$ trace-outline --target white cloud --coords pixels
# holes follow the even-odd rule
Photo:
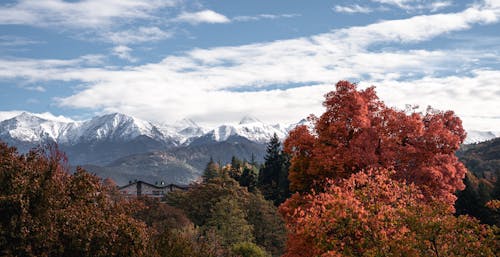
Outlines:
[[[25,86],[24,88],[29,90],[41,92],[45,92],[47,90],[43,87],[38,85],[36,86]]]
[[[441,78],[425,77],[415,80],[403,82],[390,79],[380,81],[376,83],[378,94],[388,104],[402,108],[406,104],[416,104],[425,109],[429,104],[434,108],[444,110],[451,109],[455,111],[463,121],[464,127],[468,129],[481,130],[488,130],[499,131],[500,125],[500,90],[498,87],[498,81],[500,81],[500,70],[474,70],[470,76],[450,76]],[[360,86],[368,86],[370,82],[363,82]]]
[[[432,0],[373,0],[371,1],[394,6],[399,8],[404,9],[408,11],[412,11],[429,10],[432,12],[434,12],[452,5],[452,1]]]
[[[349,14],[356,13],[371,13],[373,10],[369,7],[365,6],[361,6],[357,4],[353,4],[355,5],[345,6],[336,5],[333,9],[334,11],[340,13],[351,13]]]
[[[152,18],[152,13],[156,12],[159,8],[174,6],[176,1],[170,0],[152,0],[148,1],[136,0],[86,0],[74,2],[69,2],[61,0],[38,0],[34,1],[26,0],[22,0],[14,4],[4,4],[0,5],[0,24],[19,24],[35,26],[51,26],[55,25],[73,28],[100,28],[113,25],[115,22],[133,19],[148,19]]]
[[[288,18],[292,18],[302,16],[299,14],[258,14],[260,15],[246,16],[237,16],[233,18],[232,19],[232,20],[242,22],[252,21],[256,21],[265,19],[276,20],[274,19]]]
[[[189,23],[194,25],[202,23],[229,23],[230,19],[223,15],[214,11],[210,10],[202,10],[204,11],[194,12],[184,12],[182,13],[173,20],[179,22],[184,22]]]
[[[43,42],[23,37],[6,35],[1,35],[0,38],[0,46],[5,47],[25,46],[27,45],[38,44],[43,43]]]
[[[164,24],[167,19],[159,15],[177,7],[180,0],[150,0],[146,1],[140,0],[86,0],[69,2],[61,0],[21,0],[13,4],[0,4],[0,24],[15,24],[54,29],[59,31],[72,33],[75,38],[85,40],[96,40],[108,42],[115,44],[131,44],[163,40],[172,36],[171,32],[164,29],[158,28],[156,24]],[[19,44],[28,42],[18,40]]]
[[[120,45],[115,47],[112,50],[112,54],[116,56],[121,59],[127,60],[131,62],[134,62],[138,60],[132,56],[131,53],[132,49],[124,45]]]
[[[115,32],[110,32],[104,33],[104,39],[111,42],[115,44],[134,44],[148,42],[153,42],[158,41],[169,38],[173,35],[171,32],[163,30],[157,27],[141,27],[137,28]]]
[[[60,105],[106,111],[121,111],[144,119],[168,122],[189,116],[205,123],[237,120],[242,113],[255,114],[265,121],[294,122],[311,112],[320,113],[323,94],[332,89],[329,85],[341,79],[349,79],[355,81],[367,81],[380,86],[379,90],[382,97],[391,104],[400,105],[423,99],[429,104],[446,109],[457,109],[458,113],[467,116],[485,115],[490,116],[499,116],[496,100],[500,97],[500,92],[490,101],[487,94],[474,93],[469,85],[475,85],[477,90],[491,93],[500,77],[500,71],[479,69],[468,75],[443,77],[439,74],[446,72],[456,74],[461,69],[470,70],[470,66],[461,68],[462,64],[473,64],[490,57],[489,52],[452,50],[428,50],[412,49],[411,43],[423,41],[455,31],[465,30],[477,24],[497,22],[500,15],[498,9],[474,6],[457,13],[416,16],[405,20],[384,21],[369,25],[335,30],[329,33],[308,37],[232,47],[222,47],[207,49],[194,49],[183,54],[167,56],[161,62],[123,68],[104,68],[86,67],[81,59],[71,60],[0,60],[0,78],[26,78],[34,81],[47,80],[80,81],[83,85],[74,95],[56,100]],[[368,48],[381,43],[409,44],[408,50],[383,49],[375,51]],[[436,97],[425,98],[423,94],[433,94],[446,91]],[[461,108],[466,98],[471,104],[472,108]],[[438,103],[448,103],[444,107]]]

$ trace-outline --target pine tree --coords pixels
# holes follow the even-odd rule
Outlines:
[[[240,181],[241,175],[242,177],[244,163],[243,161],[234,156],[232,156],[231,161],[230,168],[228,172],[230,177],[236,180],[236,181]]]
[[[208,181],[214,178],[219,177],[220,174],[219,169],[220,166],[216,163],[214,162],[212,157],[211,157],[204,171],[203,178],[204,181]]]
[[[257,187],[258,181],[258,175],[259,171],[258,170],[255,166],[246,164],[243,170],[243,172],[239,180],[240,186],[247,187],[250,192],[254,192]]]
[[[267,146],[265,160],[265,162],[259,173],[258,183],[259,187],[266,199],[271,200],[277,205],[278,205],[288,198],[290,194],[288,187],[289,187],[288,175],[289,159],[288,155],[282,151],[281,143],[277,135],[274,134]]]

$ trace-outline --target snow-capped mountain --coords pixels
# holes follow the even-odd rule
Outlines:
[[[18,111],[0,114],[0,140],[17,147],[20,152],[25,152],[38,145],[50,142],[57,142],[61,150],[65,152],[72,165],[86,165],[90,171],[103,176],[109,176],[118,181],[136,178],[158,178],[185,183],[185,177],[189,180],[195,178],[178,176],[180,174],[200,174],[207,162],[212,157],[223,162],[229,162],[233,156],[244,159],[254,158],[259,161],[264,161],[265,145],[275,133],[282,139],[286,138],[288,132],[298,125],[305,125],[312,130],[314,125],[306,119],[290,125],[277,124],[273,125],[267,124],[251,116],[244,116],[238,124],[227,124],[208,129],[198,125],[192,120],[186,119],[170,124],[157,124],[119,113],[107,114],[84,121],[77,121],[48,114],[36,114]],[[469,131],[465,144],[486,141],[500,136],[500,132]],[[158,156],[168,156],[159,160]]]
[[[68,130],[70,130],[73,124],[65,122],[44,119],[26,112],[24,112],[14,117],[0,122],[0,138],[10,138],[19,140],[25,142],[32,142],[53,141],[58,142],[61,140],[61,136],[65,135]]]
[[[490,140],[494,138],[500,137],[500,131],[493,132],[491,131],[482,131],[470,130],[472,131],[467,131],[467,136],[463,144],[467,144],[478,143]]]
[[[240,136],[255,142],[264,143],[268,142],[275,132],[279,138],[286,138],[287,130],[278,125],[272,125],[266,124],[262,122],[254,117],[249,116],[245,116],[238,124],[234,125],[222,125],[210,131],[203,136],[209,138],[210,138],[218,142],[225,141],[232,136]]]
[[[166,141],[176,145],[181,144],[192,137],[198,137],[204,134],[205,130],[192,121],[188,120],[184,120],[172,126],[158,125],[130,116],[118,113],[107,114],[102,116],[98,116],[86,121],[62,121],[59,119],[50,119],[50,116],[43,118],[39,115],[26,112],[23,112],[18,115],[0,122],[0,138],[5,139],[7,138],[24,142],[38,143],[46,141],[52,141],[62,144],[75,144],[83,142],[112,141],[130,141],[140,136],[144,136],[159,141]]]
[[[190,119],[183,119],[172,124],[161,124],[157,126],[164,135],[168,135],[176,140],[180,144],[189,144],[192,140],[192,139],[200,137],[206,133],[208,129],[201,127],[197,123]]]
[[[75,121],[47,114],[34,114],[26,112],[11,112],[6,117],[17,114],[16,116],[0,121],[0,138],[9,141],[15,140],[23,142],[38,143],[48,141],[52,141],[62,144],[76,144],[84,142],[115,141],[130,141],[140,136],[146,137],[156,141],[168,143],[170,145],[187,145],[197,138],[202,138],[219,142],[225,141],[232,136],[239,136],[258,143],[266,143],[275,132],[283,140],[290,131],[298,125],[305,125],[312,129],[312,125],[308,120],[304,119],[295,124],[287,125],[277,124],[273,125],[267,124],[252,116],[244,116],[238,124],[225,124],[212,129],[208,129],[200,126],[190,119],[184,119],[172,124],[156,124],[123,114],[115,113],[98,116],[86,121]],[[468,144],[486,141],[500,136],[500,131],[495,132],[489,131],[473,131],[468,131],[468,135],[464,143]]]
[[[149,122],[138,119],[133,117],[118,113],[114,113],[96,117],[88,121],[83,122],[74,127],[69,136],[73,140],[81,141],[82,140],[86,141],[105,140],[121,140],[128,141],[142,135],[157,140],[163,140],[168,137],[168,135],[164,135],[156,126]]]

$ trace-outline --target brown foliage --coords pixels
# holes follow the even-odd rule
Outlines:
[[[149,239],[145,224],[134,219],[130,215],[132,206],[116,197],[112,197],[112,190],[109,185],[103,185],[98,178],[80,169],[73,175],[69,175],[65,157],[53,146],[46,149],[40,149],[34,150],[25,155],[18,154],[14,148],[9,148],[4,143],[0,143],[0,211],[1,215],[0,224],[0,255],[5,256],[146,256]]]

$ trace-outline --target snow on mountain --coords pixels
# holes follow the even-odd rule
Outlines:
[[[154,139],[163,140],[165,136],[160,131],[156,126],[149,122],[138,119],[133,117],[118,113],[114,113],[96,117],[86,122],[82,122],[78,128],[73,131],[69,136],[71,140],[83,140],[87,141],[102,140],[123,140],[127,141],[142,135],[147,136]]]
[[[255,117],[248,115],[245,116],[240,120],[239,125],[251,124],[256,123],[263,123],[260,120]]]
[[[22,113],[12,118],[0,122],[0,136],[14,138],[26,142],[39,142],[48,140],[53,141],[59,141],[60,135],[69,128],[69,123],[44,119],[26,112],[22,112]]]
[[[22,113],[26,113],[46,120],[53,121],[64,122],[68,123],[70,122],[74,122],[74,120],[70,118],[61,115],[57,116],[54,115],[48,112],[40,113],[31,113],[23,111],[13,110],[15,111],[0,111],[0,121],[3,121],[21,115]]]
[[[279,124],[272,125],[266,124],[253,116],[244,116],[238,124],[225,124],[209,130],[200,126],[190,119],[184,119],[172,124],[156,124],[119,113],[115,113],[98,116],[86,121],[76,121],[60,116],[55,116],[49,113],[36,114],[26,112],[12,111],[10,112],[0,112],[0,138],[10,138],[25,142],[37,143],[48,140],[66,144],[75,144],[79,142],[90,142],[110,140],[115,141],[129,141],[140,136],[145,136],[160,142],[167,142],[177,145],[187,145],[195,139],[201,137],[219,142],[225,141],[232,136],[240,136],[259,143],[266,143],[276,133],[280,139],[284,139],[290,130],[299,125],[305,125],[312,129],[314,125],[305,118],[297,123],[287,126]],[[489,140],[500,136],[500,132],[470,130],[464,144],[476,143]],[[9,118],[2,121],[1,118]]]
[[[472,131],[467,131],[467,136],[464,142],[464,144],[469,144],[482,142],[490,140],[497,137],[500,137],[500,131],[495,132],[489,131],[482,131],[470,130]]]
[[[246,116],[236,125],[222,125],[210,131],[206,134],[214,140],[219,142],[227,140],[231,136],[237,135],[238,136],[244,137],[252,141],[263,143],[268,142],[275,132],[279,138],[283,138],[287,135],[287,131],[278,126],[274,125],[275,126],[266,124],[255,118],[250,116]]]
[[[203,136],[208,130],[198,125],[197,123],[190,119],[184,119],[179,121],[178,121],[173,124],[167,124],[165,123],[156,125],[163,134],[168,135],[173,139],[174,139],[180,144],[185,144],[190,143],[192,139]]]
[[[23,113],[23,111],[14,110],[12,111],[0,111],[0,122],[5,120],[10,119]]]
[[[290,125],[286,128],[286,131],[289,132],[295,128],[295,127],[299,126],[304,125],[308,128],[309,132],[313,133],[314,135],[314,124],[310,121],[307,119],[303,119],[298,122]]]
[[[190,119],[183,119],[175,124],[174,126],[176,129],[176,133],[177,133],[183,136],[184,141],[193,138],[203,136],[207,131],[208,130],[198,125],[197,123]]]
[[[127,141],[142,135],[158,140],[165,140],[169,139],[168,135],[164,135],[156,126],[149,122],[138,119],[127,115],[116,113],[99,116],[87,121],[78,122],[72,121],[70,122],[58,121],[62,119],[54,119],[50,120],[39,117],[39,115],[24,112],[12,118],[0,122],[0,134],[2,137],[7,136],[25,142],[38,142],[46,140],[51,140],[60,143],[77,143],[83,141],[89,142],[103,140],[118,140]]]

